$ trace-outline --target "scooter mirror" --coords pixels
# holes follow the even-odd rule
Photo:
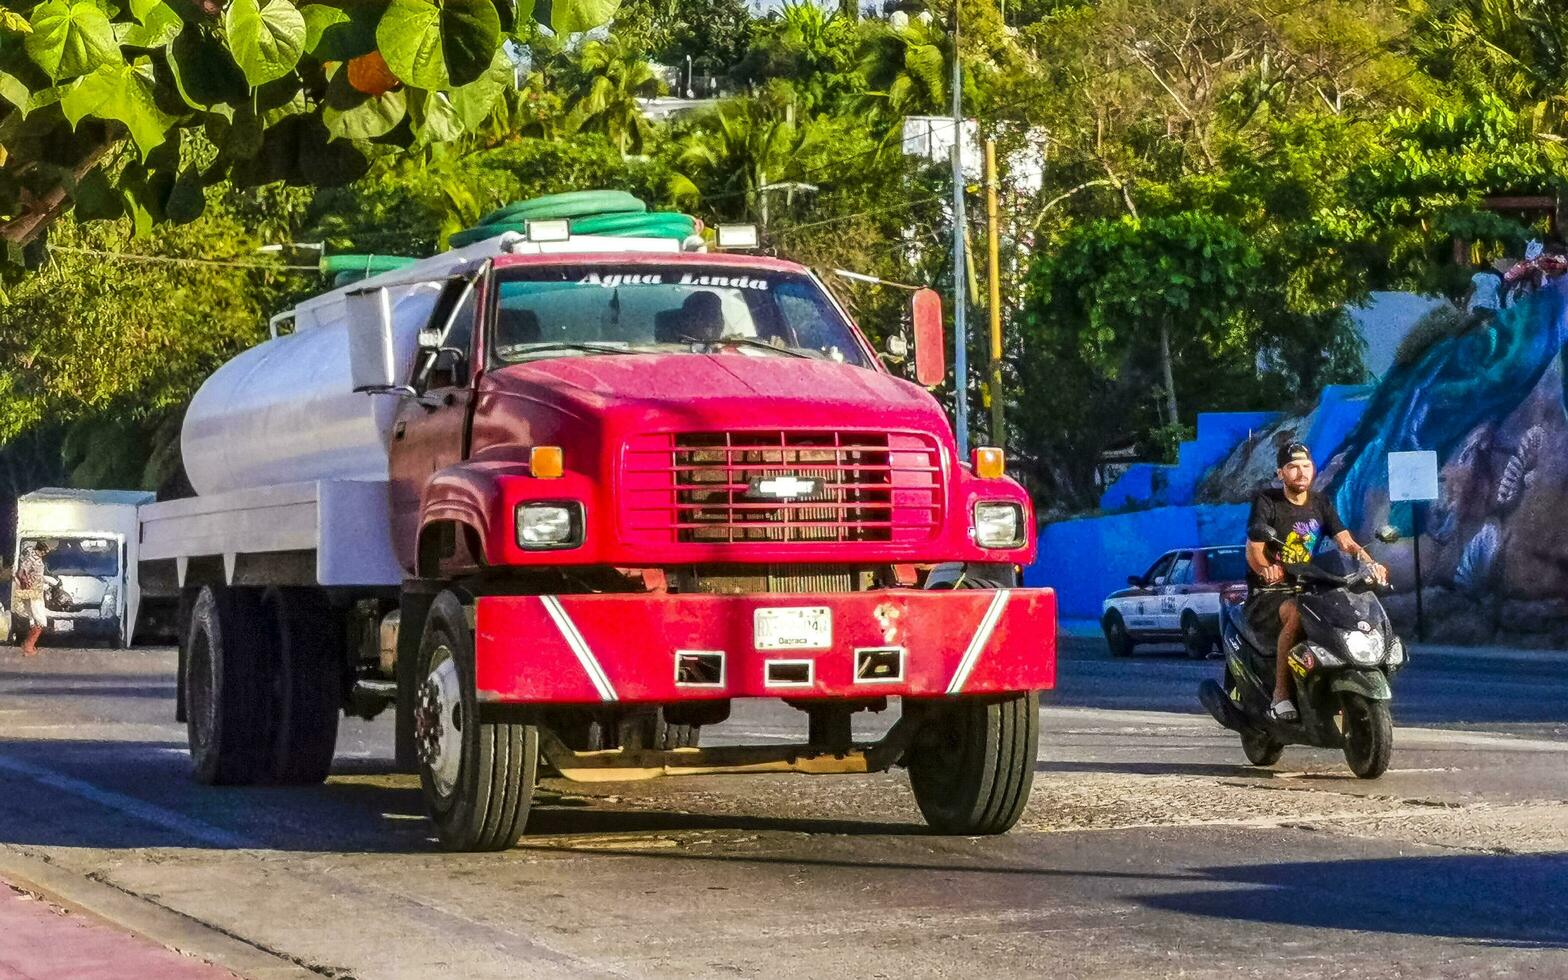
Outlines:
[[[1397,542],[1400,538],[1400,534],[1397,528],[1391,525],[1384,525],[1375,532],[1376,539],[1386,544],[1391,544]]]

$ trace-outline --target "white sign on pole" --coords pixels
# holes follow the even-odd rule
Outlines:
[[[1437,453],[1432,451],[1389,452],[1388,461],[1390,502],[1417,501],[1428,501],[1437,499],[1439,495],[1438,468]]]

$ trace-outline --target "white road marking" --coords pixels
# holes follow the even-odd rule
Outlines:
[[[43,785],[84,799],[109,809],[214,847],[240,849],[251,846],[239,837],[212,825],[182,815],[169,809],[99,787],[91,783],[22,761],[0,756],[0,771],[10,772]]]

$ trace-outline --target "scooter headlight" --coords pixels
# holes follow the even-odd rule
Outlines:
[[[1343,634],[1346,651],[1353,662],[1364,667],[1379,664],[1384,653],[1380,637],[1375,631],[1357,631]]]

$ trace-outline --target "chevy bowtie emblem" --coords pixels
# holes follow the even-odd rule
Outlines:
[[[762,497],[779,500],[790,500],[814,495],[820,490],[821,480],[787,475],[772,477],[755,479],[750,482],[747,495],[751,497]]]

